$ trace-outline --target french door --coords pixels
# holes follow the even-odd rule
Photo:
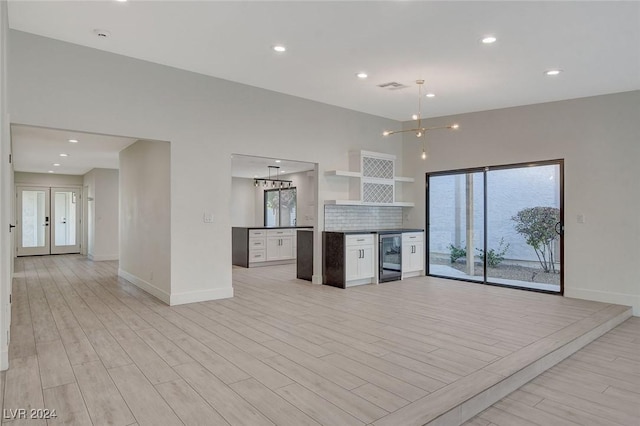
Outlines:
[[[552,161],[432,173],[427,175],[428,275],[548,292],[563,293],[563,163],[561,159]]]
[[[76,253],[80,253],[80,242],[79,227],[80,217],[79,188],[56,188],[29,186],[16,186],[18,217],[17,256]]]

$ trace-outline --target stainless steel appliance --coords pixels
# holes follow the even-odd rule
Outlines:
[[[401,252],[402,246],[402,238],[401,234],[379,234],[379,276],[378,282],[384,282],[393,281],[401,279],[402,256]]]

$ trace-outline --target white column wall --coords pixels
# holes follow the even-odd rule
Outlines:
[[[0,370],[6,370],[8,366],[8,339],[11,316],[11,307],[9,301],[12,283],[14,253],[13,252],[13,233],[9,232],[9,224],[14,223],[13,212],[14,201],[13,167],[9,160],[11,150],[9,117],[7,105],[7,62],[8,24],[7,1],[0,1],[0,201],[0,332]]]
[[[183,295],[172,288],[170,278],[171,265],[170,174],[170,146],[168,142],[160,142],[139,140],[120,152],[119,176],[120,234],[119,242],[121,258],[119,264],[119,275],[154,295],[170,305]]]

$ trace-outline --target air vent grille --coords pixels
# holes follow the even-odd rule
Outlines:
[[[404,84],[393,81],[392,82],[382,83],[384,84],[379,84],[378,87],[389,90],[400,90],[409,87],[409,86],[404,85]]]

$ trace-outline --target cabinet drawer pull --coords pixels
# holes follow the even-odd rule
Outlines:
[[[365,239],[357,239],[358,242],[365,241]]]

